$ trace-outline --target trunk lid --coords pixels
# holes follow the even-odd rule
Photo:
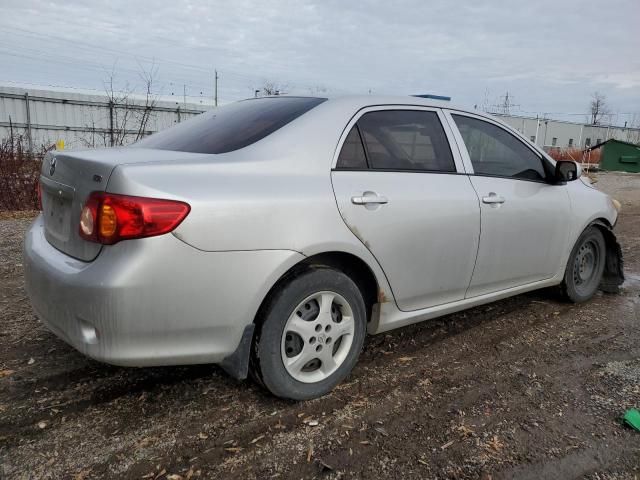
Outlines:
[[[85,261],[93,261],[101,251],[103,245],[84,240],[79,233],[79,219],[86,200],[92,191],[106,191],[108,180],[115,167],[121,164],[140,163],[165,160],[176,157],[176,152],[167,152],[137,148],[125,148],[117,148],[75,151],[55,151],[47,153],[43,161],[40,179],[42,198],[42,205],[45,227],[45,236],[49,243],[59,250],[75,258]]]

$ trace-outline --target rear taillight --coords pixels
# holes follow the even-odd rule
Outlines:
[[[100,192],[92,192],[86,202],[80,217],[80,226],[79,230],[81,237],[90,241],[110,245],[126,239],[134,239],[160,235],[170,232],[176,228],[184,219],[190,211],[190,206],[186,203],[178,201],[122,195]]]

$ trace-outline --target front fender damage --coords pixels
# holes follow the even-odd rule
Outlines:
[[[601,221],[597,221],[593,224],[599,227],[605,239],[606,247],[606,253],[605,266],[601,282],[599,288],[603,291],[609,293],[619,293],[621,285],[624,281],[622,249],[612,229],[612,227]]]

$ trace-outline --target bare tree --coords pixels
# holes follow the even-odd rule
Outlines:
[[[611,115],[607,104],[605,95],[602,94],[596,91],[592,94],[592,98],[590,104],[590,124],[597,125],[601,123],[604,117]]]
[[[128,83],[120,90],[116,89],[115,84],[116,75],[115,66],[104,84],[105,91],[109,104],[109,123],[108,134],[102,135],[106,145],[111,146],[122,146],[125,142],[127,131],[127,127],[133,114],[130,103],[130,98],[133,92]]]
[[[286,90],[288,90],[288,86],[284,84],[280,84],[271,81],[267,81],[260,90],[256,90],[256,97],[258,93],[264,96],[282,95],[286,93]]]
[[[145,95],[144,108],[137,123],[139,125],[135,140],[137,141],[145,135],[148,122],[153,110],[157,103],[157,96],[152,93],[154,79],[157,74],[158,67],[153,61],[149,69],[145,69],[142,65],[139,65],[141,71],[140,76],[145,85]]]
[[[116,77],[115,66],[104,82],[105,94],[107,98],[107,128],[96,129],[96,119],[91,115],[90,122],[87,126],[90,136],[80,140],[88,147],[96,147],[96,136],[103,146],[121,146],[132,141],[136,141],[150,133],[148,127],[158,100],[158,95],[154,93],[154,81],[158,71],[158,67],[153,61],[147,69],[139,63],[139,76],[143,83],[144,94],[134,97],[134,89],[127,83],[121,88],[116,87]]]

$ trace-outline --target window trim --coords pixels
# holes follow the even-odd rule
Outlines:
[[[455,140],[459,149],[468,175],[482,177],[499,178],[545,184],[550,185],[554,184],[549,176],[555,167],[536,147],[521,134],[513,129],[491,118],[455,109],[445,109],[443,113],[454,133]],[[510,176],[475,173],[469,154],[461,134],[452,115],[464,116],[491,124],[511,135],[539,158],[547,177],[542,180],[521,178]]]
[[[462,172],[451,171],[433,170],[422,170],[400,169],[374,169],[352,168],[337,168],[330,170],[333,172],[358,172],[381,173],[406,173],[429,174],[452,175],[468,176],[469,174]]]
[[[369,155],[368,148],[366,142],[365,142],[361,131],[357,122],[354,125],[358,134],[358,136],[362,145],[365,157],[366,168],[367,170],[371,170],[372,169],[371,164],[369,159]]]
[[[369,157],[366,144],[363,140],[360,130],[359,126],[355,123],[352,128],[348,129],[344,138],[340,144],[340,147],[337,151],[337,156],[335,160],[335,165],[330,171],[369,171],[370,169]],[[355,128],[362,146],[365,159],[365,163],[366,167],[362,168],[354,167],[338,167],[337,164],[340,158],[344,144],[349,135],[354,128]]]
[[[454,148],[456,145],[454,134],[444,114],[443,109],[436,107],[430,107],[415,105],[388,104],[386,105],[373,105],[361,108],[350,119],[343,130],[335,150],[331,166],[331,172],[353,171],[366,172],[386,172],[448,174],[453,175],[460,174],[466,174],[463,161],[458,148]],[[442,127],[451,152],[454,164],[454,171],[427,170],[387,169],[377,169],[371,168],[369,160],[369,155],[366,144],[363,139],[358,126],[358,132],[364,148],[367,162],[367,169],[352,169],[338,168],[337,163],[342,147],[351,129],[359,120],[364,114],[379,111],[388,111],[390,110],[435,112]]]

